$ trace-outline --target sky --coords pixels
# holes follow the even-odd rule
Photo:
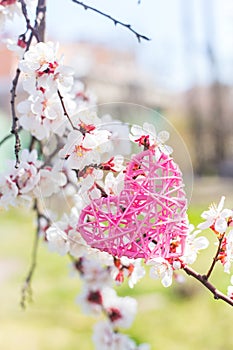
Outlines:
[[[86,1],[87,4],[97,8],[126,23],[130,23],[135,30],[151,38],[151,41],[143,41],[139,44],[135,36],[128,30],[119,26],[115,28],[113,23],[97,14],[87,11],[70,0],[48,0],[47,27],[49,35],[61,41],[88,40],[136,52],[139,61],[146,67],[150,69],[156,80],[165,85],[176,88],[186,88],[194,82],[200,84],[209,82],[212,71],[206,58],[206,38],[208,38],[216,53],[216,59],[220,78],[223,82],[232,83],[233,69],[233,0],[141,0],[140,4],[135,0],[100,0]]]
[[[206,43],[207,37],[214,50],[219,79],[225,83],[232,84],[233,70],[233,0],[141,0],[140,5],[137,0],[83,0],[87,4],[97,8],[123,22],[131,24],[136,31],[152,39],[148,41],[143,41],[139,44],[136,37],[128,30],[118,25],[115,27],[110,20],[90,11],[86,11],[80,6],[69,0],[47,0],[47,38],[62,42],[73,41],[90,41],[133,52],[137,55],[138,60],[153,77],[157,84],[174,89],[185,89],[195,84],[205,84],[211,82],[212,72],[211,64],[206,58]],[[17,22],[13,27],[17,28]]]

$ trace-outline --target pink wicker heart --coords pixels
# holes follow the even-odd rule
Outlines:
[[[126,256],[130,258],[143,258],[147,260],[154,257],[161,256],[165,258],[173,258],[182,255],[187,231],[186,208],[186,201],[183,182],[181,173],[178,167],[170,157],[160,152],[157,158],[152,150],[147,150],[133,157],[127,166],[124,189],[119,196],[111,196],[94,200],[87,207],[82,210],[79,220],[78,229],[82,236],[90,246],[109,253],[116,257]]]

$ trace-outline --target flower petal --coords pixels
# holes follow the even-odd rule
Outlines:
[[[225,232],[227,228],[227,224],[226,220],[222,218],[218,218],[215,223],[214,227],[216,231],[220,233],[224,233]]]
[[[200,230],[203,230],[208,228],[212,226],[214,222],[215,221],[211,218],[205,222],[201,223],[197,226]]]
[[[225,198],[225,196],[222,196],[218,205],[217,210],[219,212],[221,212],[224,206]]]

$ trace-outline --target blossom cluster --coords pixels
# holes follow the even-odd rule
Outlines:
[[[16,16],[20,16],[22,15],[20,2],[17,0],[1,0],[0,3],[0,29],[2,29],[4,28],[7,21],[13,21],[15,17]],[[35,0],[24,0],[25,4],[25,5],[29,6],[33,5],[34,2],[35,4]]]
[[[113,263],[113,259],[102,253],[90,259],[90,256],[80,258],[74,265],[79,272],[84,283],[82,293],[78,296],[77,301],[85,313],[96,315],[104,314],[106,319],[97,323],[94,328],[93,340],[97,350],[104,349],[116,349],[149,350],[150,348],[148,344],[142,344],[138,345],[125,334],[120,333],[118,329],[126,329],[130,327],[136,314],[137,308],[136,300],[130,297],[119,297],[116,292],[112,287],[112,280],[111,276],[114,276],[114,271],[116,268]],[[133,269],[135,265],[131,264],[131,268]],[[141,277],[139,274],[137,277]]]
[[[144,276],[145,271],[141,264],[141,259],[133,260],[125,258],[119,259],[113,258],[110,254],[99,251],[88,246],[79,233],[77,225],[78,210],[77,206],[72,208],[71,216],[64,215],[61,221],[53,223],[46,231],[46,237],[50,251],[55,251],[61,255],[69,254],[74,258],[73,267],[73,271],[78,273],[83,282],[83,286],[81,294],[77,297],[77,301],[80,305],[84,313],[90,314],[96,316],[103,314],[107,319],[96,324],[94,331],[93,340],[97,349],[133,349],[137,350],[141,349],[146,350],[150,347],[146,344],[138,345],[126,335],[119,332],[119,329],[124,329],[130,327],[136,314],[137,306],[136,300],[130,297],[118,297],[114,288],[114,284],[121,284],[126,277],[131,288]]]
[[[42,167],[42,162],[38,158],[37,151],[33,149],[30,153],[27,149],[21,151],[20,164],[16,169],[13,161],[9,162],[9,165],[5,173],[0,176],[0,207],[7,209],[11,206],[20,206],[22,205],[31,206],[34,199],[38,197],[49,197],[53,194],[57,193],[64,185],[65,187],[67,181],[66,176],[61,170],[49,167]]]
[[[19,122],[21,126],[39,140],[47,139],[54,133],[60,136],[65,132],[66,122],[64,115],[58,93],[64,94],[64,100],[72,98],[66,93],[70,91],[73,84],[73,72],[71,68],[64,66],[61,59],[57,58],[58,45],[51,42],[45,43],[41,42],[36,45],[31,47],[24,55],[23,59],[19,63],[19,67],[23,75],[23,80],[22,85],[24,90],[29,94],[28,98],[18,104],[17,108],[20,115]],[[74,108],[72,100],[67,103],[69,114]]]
[[[174,272],[175,272],[183,267],[188,264],[188,265],[192,264],[196,261],[199,251],[208,247],[209,243],[207,238],[203,236],[199,237],[195,237],[200,233],[200,230],[194,230],[194,227],[191,223],[189,226],[189,233],[186,239],[185,248],[182,256],[176,259],[166,259],[159,257],[149,260],[147,264],[151,266],[150,272],[150,276],[155,279],[160,279],[164,287],[168,287],[172,284]]]
[[[20,5],[18,1],[16,0],[4,0],[0,1],[0,27],[1,29],[4,27],[7,20],[13,20],[16,14],[20,15]]]
[[[218,238],[220,246],[219,252],[217,258],[220,261],[224,268],[224,272],[230,273],[231,264],[233,260],[233,230],[229,229],[232,225],[233,210],[224,207],[225,198],[223,195],[218,205],[212,204],[208,211],[203,211],[202,218],[206,220],[206,221],[198,225],[198,229],[204,230],[210,228]]]

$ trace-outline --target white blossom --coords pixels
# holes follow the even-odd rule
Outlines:
[[[116,176],[111,172],[110,172],[106,175],[104,183],[104,188],[105,192],[109,195],[119,195],[120,193],[124,188],[124,180],[125,174],[122,172],[121,172]]]
[[[88,246],[86,242],[78,231],[77,228],[73,228],[75,229],[70,229],[68,233],[69,247],[69,252],[73,257],[78,258],[88,254],[88,252],[91,248]]]
[[[134,267],[133,271],[130,275],[128,279],[128,283],[130,288],[133,288],[138,282],[143,276],[144,278],[145,273],[145,269],[141,266],[141,260],[139,259],[137,259],[136,262],[133,263]]]
[[[13,182],[9,176],[1,176],[0,179],[0,208],[8,209],[10,205],[11,206],[16,206],[16,202],[18,193],[18,189],[15,182]]]
[[[228,286],[227,291],[227,296],[232,299],[233,299],[233,274],[231,277],[230,283],[231,281],[231,284],[232,285]]]
[[[84,85],[81,81],[77,80],[79,81],[75,81],[71,93],[72,93],[77,105],[77,112],[79,112],[87,109],[91,107],[92,108],[96,105],[97,99],[97,98],[94,93],[87,89],[86,90]]]
[[[224,268],[224,272],[229,273],[230,273],[230,270],[231,264],[233,260],[233,230],[230,230],[226,237],[226,245],[225,258],[223,262]]]
[[[80,130],[74,130],[69,133],[67,141],[65,145],[61,151],[60,149],[59,155],[61,158],[65,158],[68,165],[70,167],[73,169],[82,169],[86,166],[93,164],[100,164],[100,155],[103,150],[104,152],[104,145],[107,141],[109,136],[109,131],[93,129],[91,132],[87,132],[83,135]]]
[[[65,184],[66,184],[67,180],[65,174],[60,171],[58,171],[55,169],[50,167],[46,167],[41,169],[40,169],[39,173],[40,177],[40,179],[34,191],[34,192],[36,196],[49,197],[53,194],[58,193]]]
[[[103,171],[98,169],[90,168],[90,171],[88,175],[83,177],[84,178],[80,178],[80,188],[79,193],[82,198],[83,201],[86,205],[90,203],[90,201],[94,200],[95,199],[99,199],[101,196],[101,190],[96,187],[96,183],[97,181],[102,179],[103,177]]]
[[[136,343],[125,334],[120,334],[122,333],[115,332],[110,322],[106,321],[100,321],[95,325],[94,330],[93,337],[93,341],[95,345],[95,349],[98,350],[150,350],[150,346],[148,344],[144,344],[136,345]]]
[[[64,214],[60,221],[54,223],[47,229],[46,233],[46,237],[48,242],[48,246],[49,250],[53,252],[57,252],[58,254],[63,255],[67,254],[68,252],[75,257],[79,257],[85,255],[85,254],[89,248],[84,240],[81,236],[77,229],[77,225],[79,214],[79,210],[74,206],[71,211],[70,215]]]
[[[55,224],[57,225],[54,224],[47,229],[46,232],[46,238],[48,242],[48,247],[51,252],[55,252],[61,255],[61,256],[66,255],[69,251],[69,242],[67,238],[67,234],[60,228],[58,223]]]
[[[137,304],[136,300],[132,298],[127,296],[125,297],[118,297],[114,289],[106,287],[102,290],[103,300],[103,304],[104,308],[106,311],[111,322],[114,326],[114,327],[129,328],[131,325],[133,321],[137,311]]]
[[[32,164],[37,167],[40,167],[41,165],[41,161],[38,160],[38,155],[36,150],[29,151],[28,149],[23,149],[20,156],[21,162],[27,162]]]
[[[73,76],[72,78],[73,71],[71,68],[63,66],[62,62],[57,57],[58,45],[51,42],[40,42],[31,47],[25,54],[23,59],[19,62],[19,67],[23,74],[24,79],[23,84],[24,89],[30,94],[40,89],[48,91],[55,93],[59,88],[62,92],[69,91],[73,83]]]
[[[98,127],[100,127],[102,123],[100,118],[98,116],[95,111],[90,110],[85,110],[73,116],[72,120],[75,125],[75,126],[79,127],[86,126],[91,126],[91,129]]]
[[[16,0],[4,0],[0,2],[0,29],[3,29],[7,20],[9,20],[13,21],[14,18],[16,14],[18,15],[22,14],[21,13],[20,3]]]
[[[224,204],[225,198],[223,195],[217,207],[215,203],[214,203],[210,206],[208,211],[204,211],[201,216],[202,218],[206,220],[206,221],[198,225],[198,228],[202,230],[212,227],[213,227],[215,231],[221,234],[225,232],[227,228],[228,224],[228,218],[232,216],[233,215],[233,211],[229,209],[222,209],[224,208]]]
[[[101,128],[105,130],[107,130],[111,133],[109,147],[108,153],[112,156],[114,156],[118,154],[127,155],[131,154],[132,149],[132,145],[129,139],[129,127],[127,123],[123,123],[123,122],[119,120],[113,119],[111,115],[107,114],[101,117],[101,119],[102,123]]]
[[[72,130],[68,135],[66,142],[64,146],[59,152],[59,156],[64,159],[69,157],[76,149],[77,147],[81,145],[83,138],[83,137],[82,133],[78,130]]]
[[[200,237],[195,237],[202,231],[198,230],[197,230],[192,233],[191,233],[194,229],[194,225],[189,225],[189,233],[186,238],[185,245],[184,253],[181,259],[186,264],[193,264],[196,260],[199,250],[205,249],[208,247],[209,243],[208,239],[204,236]]]
[[[145,142],[148,148],[153,148],[159,146],[159,148],[162,152],[167,154],[171,154],[173,150],[170,146],[164,145],[164,144],[169,138],[169,133],[166,131],[162,131],[157,134],[154,125],[145,122],[142,127],[138,125],[133,125],[131,128],[131,132],[129,135],[129,139],[134,142],[138,142],[139,144],[140,145],[145,146]]]
[[[100,260],[92,255],[92,259],[88,258],[84,258],[82,264],[82,269],[83,273],[82,277],[85,281],[86,285],[91,289],[97,290],[98,289],[102,289],[106,286],[110,286],[112,284],[112,280],[109,268],[106,266],[102,265]]]
[[[80,306],[82,310],[85,314],[89,314],[98,315],[103,311],[103,307],[102,305],[103,299],[101,290],[95,289],[91,289],[85,285],[84,286],[83,291],[80,293],[76,299],[76,302],[81,305]]]
[[[92,248],[90,249],[88,249],[86,256],[89,259],[93,259],[97,261],[97,262],[103,266],[110,268],[114,268],[114,260],[112,255],[106,252],[98,250],[99,249]],[[110,272],[110,269],[109,270]]]
[[[31,94],[27,100],[22,101],[17,105],[17,109],[19,113],[19,124],[26,130],[30,131],[33,136],[34,136],[39,140],[47,139],[54,133],[60,136],[63,134],[67,125],[68,121],[64,116],[64,113],[62,108],[61,103],[56,93],[52,94],[38,90]],[[68,113],[72,113],[74,108],[73,101],[65,94],[64,99],[66,104]]]
[[[11,161],[5,175],[2,175],[0,181],[0,206],[1,206],[7,209],[9,205],[13,206],[20,205],[31,205],[32,201],[34,197],[33,191],[39,181],[40,175],[39,177],[38,168],[42,163],[37,159],[37,152],[38,151],[34,150],[30,152],[25,148],[21,153],[20,158],[20,162],[18,168],[15,168],[15,162]]]
[[[29,99],[22,101],[17,105],[17,109],[20,115],[19,118],[19,123],[23,128],[24,129],[30,131],[30,133],[34,136],[39,140],[43,140],[44,138],[48,138],[50,134],[50,130],[44,126],[44,122],[42,118],[42,115],[38,114],[34,114],[32,110],[32,106],[33,102],[30,100],[34,97],[32,95]]]
[[[150,277],[154,279],[161,279],[161,281],[164,287],[169,287],[172,283],[173,270],[172,267],[169,262],[165,259],[161,257],[157,257],[147,261],[147,265],[152,265],[151,269],[150,270]]]
[[[17,55],[19,59],[22,59],[25,51],[26,45],[26,44],[23,40],[17,39],[19,40],[15,40],[8,38],[10,39],[6,39],[5,41],[7,45],[7,48],[11,51],[12,51]]]
[[[145,270],[143,266],[141,265],[142,261],[142,259],[130,259],[124,256],[125,257],[121,257],[121,263],[126,267],[124,270],[124,276],[128,278],[128,283],[130,288],[133,288],[138,282],[145,274]],[[114,272],[113,278],[115,278],[118,271],[118,270]],[[132,267],[129,269],[127,269],[127,267]]]
[[[93,337],[93,341],[95,345],[95,349],[98,350],[120,350],[119,347],[116,347],[115,340],[115,334],[113,329],[110,323],[106,321],[101,321],[95,325],[94,330]]]

